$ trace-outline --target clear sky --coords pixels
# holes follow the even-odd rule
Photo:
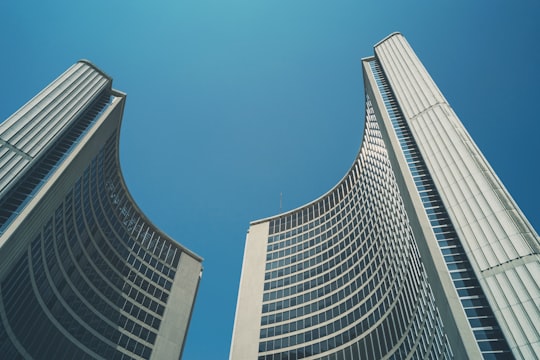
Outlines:
[[[360,58],[372,55],[374,44],[396,30],[404,34],[484,154],[536,229],[540,229],[539,152],[540,4],[537,0],[495,1],[369,1],[269,0],[37,1],[19,0],[0,3],[0,119],[5,119],[79,58],[89,59],[114,78],[114,87],[128,94],[121,136],[121,165],[129,189],[143,211],[164,231],[204,258],[204,271],[184,354],[186,360],[227,359],[229,350],[246,232],[250,221],[279,213],[281,192],[284,212],[322,195],[340,180],[354,160],[362,139],[364,106]]]

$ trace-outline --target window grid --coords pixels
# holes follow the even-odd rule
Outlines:
[[[347,176],[328,196],[293,213],[271,220],[267,249],[267,257],[259,349],[259,359],[300,359],[306,357],[328,358],[330,352],[365,358],[379,358],[386,355],[412,354],[413,358],[424,358],[435,354],[439,358],[450,358],[451,354],[416,247],[397,188],[384,143],[374,116],[371,101],[367,99],[365,138],[358,158]],[[435,329],[432,333],[424,329]]]

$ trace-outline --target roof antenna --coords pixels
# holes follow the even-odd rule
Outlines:
[[[283,196],[281,195],[283,195],[281,191],[280,193],[280,214],[282,211],[282,200]]]

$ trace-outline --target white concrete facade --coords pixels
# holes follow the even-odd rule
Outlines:
[[[257,358],[259,337],[260,323],[253,320],[262,318],[262,295],[264,284],[264,277],[266,257],[266,242],[268,235],[268,228],[269,222],[263,222],[251,226],[246,238],[246,240],[239,291],[233,336],[230,353],[230,359],[252,359]]]
[[[539,255],[540,243],[538,235],[522,213],[474,142],[405,39],[401,34],[394,34],[375,47],[375,53],[383,68],[408,123],[442,199],[503,331],[515,356],[524,359],[540,357],[540,259]]]

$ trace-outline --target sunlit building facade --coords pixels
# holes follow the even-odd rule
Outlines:
[[[7,359],[178,359],[181,355],[201,274],[201,258],[176,242],[153,225],[139,209],[129,194],[120,171],[118,151],[119,134],[126,96],[112,88],[112,79],[89,62],[82,60],[71,67],[25,105],[0,125],[0,357]]]
[[[320,198],[300,208],[269,218],[252,222],[247,235],[230,356],[232,360],[329,359],[531,359],[540,357],[540,281],[539,237],[505,189],[403,36],[395,32],[374,46],[374,56],[362,60],[365,88],[366,117],[362,146],[350,170],[336,186]]]

